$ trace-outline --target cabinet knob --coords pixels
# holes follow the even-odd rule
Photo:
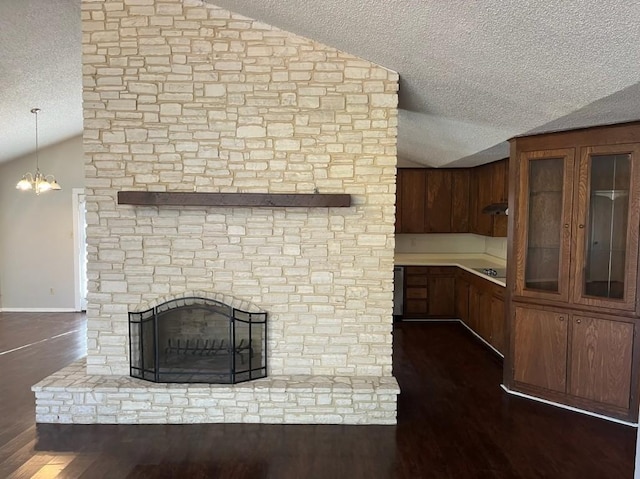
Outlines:
[[[562,316],[560,316],[559,319],[559,321],[564,321],[564,317]]]
[[[579,224],[579,228],[582,229],[584,228],[584,225],[583,224]]]
[[[568,229],[569,228],[569,224],[567,223],[566,223],[563,225],[565,226],[563,227]]]
[[[577,318],[576,323],[580,324],[582,322],[580,321],[582,320],[578,319]]]

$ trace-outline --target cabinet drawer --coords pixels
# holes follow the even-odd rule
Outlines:
[[[406,291],[406,298],[409,299],[425,299],[428,297],[428,293],[426,288],[407,288]]]
[[[428,277],[425,275],[407,275],[405,278],[405,282],[406,286],[424,286],[426,287],[428,283]]]
[[[431,266],[429,267],[428,268],[428,274],[432,276],[437,275],[446,275],[451,276],[455,275],[455,273],[456,267],[452,266]]]
[[[410,275],[425,275],[429,273],[430,266],[405,266],[405,274],[409,276]]]

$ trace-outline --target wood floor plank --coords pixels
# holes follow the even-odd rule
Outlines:
[[[401,386],[397,426],[283,425],[232,424],[166,425],[34,425],[34,401],[29,386],[84,354],[84,332],[73,333],[0,356],[4,382],[0,389],[0,476],[72,479],[199,478],[247,479],[252,478],[300,479],[354,478],[495,479],[592,479],[633,478],[635,429],[508,395],[501,390],[502,363],[458,323],[409,323],[394,325],[394,373]],[[29,316],[0,313],[1,347],[24,344],[32,337],[41,339],[84,327],[84,318],[75,315]]]

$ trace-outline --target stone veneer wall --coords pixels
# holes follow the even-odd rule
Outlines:
[[[279,388],[295,375],[295,383],[314,384],[314,377],[356,385],[362,376],[369,385],[383,380],[381,423],[394,422],[397,385],[391,375],[397,103],[398,74],[337,50],[196,0],[82,0],[84,98],[89,296],[87,378],[78,378],[77,366],[36,386],[41,422],[96,422],[96,416],[86,420],[83,393],[94,403],[98,379],[129,375],[128,312],[167,299],[198,292],[228,296],[239,304],[252,304],[269,313],[269,374],[278,380]],[[137,207],[116,205],[119,190],[288,193],[351,193],[351,208],[259,208]],[[325,421],[346,402],[315,400]],[[79,409],[74,419],[60,419],[59,413]],[[225,386],[224,394],[236,395],[238,386]],[[150,394],[156,387],[136,385]],[[105,422],[130,422],[117,416]],[[218,417],[213,413],[201,420],[208,422]],[[353,422],[377,422],[366,419],[349,419]],[[168,422],[192,422],[174,418]]]
[[[129,374],[127,313],[161,296],[177,296],[197,290],[228,294],[253,303],[269,313],[270,374],[353,375],[391,376],[392,280],[393,276],[397,100],[398,74],[364,60],[199,1],[165,0],[82,0],[83,52],[89,294],[87,371],[91,374]],[[310,193],[317,190],[323,193],[351,193],[355,204],[352,208],[186,208],[117,206],[116,195],[119,190]]]

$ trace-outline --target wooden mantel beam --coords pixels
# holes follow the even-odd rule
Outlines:
[[[284,194],[262,193],[219,193],[197,192],[158,192],[136,191],[119,191],[117,198],[118,204],[149,206],[211,206],[234,207],[351,207],[351,196],[347,194]]]

